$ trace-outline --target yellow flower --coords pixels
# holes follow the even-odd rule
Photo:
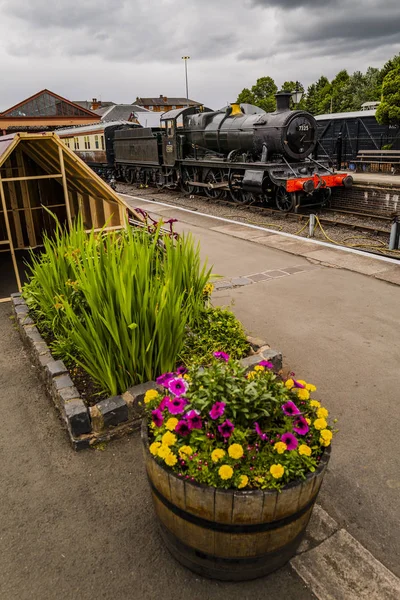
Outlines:
[[[150,445],[149,449],[152,455],[156,456],[158,452],[159,447],[160,449],[161,443],[159,442],[154,442]]]
[[[211,457],[213,461],[213,462],[217,462],[225,456],[225,451],[222,449],[217,448],[212,452]]]
[[[279,454],[283,454],[286,449],[287,449],[287,445],[283,442],[277,442],[276,444],[275,442],[274,448]]]
[[[297,380],[298,383],[304,386],[307,386],[307,382],[303,380]]]
[[[152,389],[146,392],[144,397],[144,401],[146,404],[157,398],[159,394],[158,393],[156,390]]]
[[[298,451],[300,455],[311,456],[311,454],[312,452],[310,447],[304,444],[301,444],[298,449]]]
[[[256,375],[256,371],[250,371],[247,375],[247,379],[249,380],[253,380],[254,379]]]
[[[309,391],[303,388],[297,388],[296,391],[299,398],[299,399],[303,400],[307,400],[310,398],[310,394]]]
[[[230,445],[228,449],[228,453],[231,458],[238,459],[242,457],[244,453],[243,448],[240,444],[235,443],[235,444]]]
[[[307,383],[309,384],[306,384],[306,389],[311,392],[315,392],[317,389],[315,385],[311,384]]]
[[[264,367],[260,365],[256,365],[254,368],[254,371],[263,371],[264,369]]]
[[[169,466],[173,466],[177,463],[177,459],[176,455],[171,452],[169,452],[164,459],[165,463]]]
[[[171,452],[170,448],[166,445],[165,444],[161,444],[157,452],[157,456],[161,458],[165,459],[166,456],[171,453]]]
[[[330,445],[331,441],[329,440],[324,440],[324,438],[320,437],[319,441],[322,446],[328,447]]]
[[[327,421],[323,418],[319,418],[314,421],[314,427],[318,430],[322,430],[326,428],[327,426]]]
[[[193,454],[193,451],[191,447],[187,445],[183,445],[179,450],[179,454],[181,458],[184,458]]]
[[[320,408],[321,406],[320,402],[319,402],[315,400],[311,400],[310,402],[310,406],[317,408]]]
[[[270,468],[270,472],[272,476],[276,479],[278,479],[282,477],[284,473],[284,468],[282,465],[278,464],[273,464]]]
[[[175,444],[177,440],[176,436],[169,431],[162,436],[162,443],[166,445],[166,446],[170,446]]]
[[[168,419],[165,425],[168,430],[170,431],[174,431],[176,426],[178,423],[178,419],[173,417]]]
[[[327,409],[322,407],[317,410],[317,414],[318,418],[324,418],[328,417],[329,413]]]
[[[184,374],[183,377],[186,381],[190,381],[190,376],[188,374]]]
[[[223,465],[219,468],[218,473],[221,478],[221,479],[226,480],[231,478],[233,474],[233,468],[228,465]]]
[[[310,419],[306,417],[305,419],[308,425],[311,425],[311,419]]]
[[[211,294],[214,289],[214,285],[210,283],[209,283],[204,286],[203,291],[204,294]]]
[[[291,389],[293,388],[294,384],[293,379],[288,379],[285,383],[286,388],[290,390]]]
[[[320,435],[322,439],[329,442],[331,441],[333,436],[332,431],[331,431],[327,429],[324,429],[320,431]]]
[[[245,475],[241,475],[240,478],[240,482],[238,486],[239,490],[241,488],[247,487],[246,486],[248,483],[248,477]]]

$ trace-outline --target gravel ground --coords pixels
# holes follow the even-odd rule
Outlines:
[[[121,183],[116,187],[119,192],[180,206],[201,212],[242,222],[258,225],[308,238],[308,225],[309,213],[305,211],[299,216],[269,212],[255,207],[230,205],[198,195],[188,196],[178,190],[158,190],[154,188],[140,189],[133,185]],[[353,230],[347,226],[322,224],[324,232],[317,226],[314,233],[315,238],[324,241],[332,241],[336,243],[369,251],[382,249],[381,254],[388,248],[391,222],[384,220],[344,214],[334,211],[320,210],[317,215],[321,218],[339,221],[348,224],[365,226],[387,231],[387,234],[368,231]],[[386,253],[392,257],[400,257],[400,251],[396,253]]]

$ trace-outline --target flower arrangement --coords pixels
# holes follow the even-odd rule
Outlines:
[[[331,443],[333,431],[327,420],[329,411],[310,396],[317,389],[314,385],[291,377],[284,381],[272,371],[273,365],[267,361],[262,361],[249,372],[223,352],[215,352],[213,361],[208,367],[199,369],[195,366],[187,370],[181,367],[176,373],[166,373],[157,378],[157,384],[165,389],[165,394],[153,389],[146,392],[144,400],[149,426],[149,449],[156,461],[171,469],[178,477],[210,486],[221,488],[256,489],[280,489],[291,481],[303,479],[317,468],[323,452]]]

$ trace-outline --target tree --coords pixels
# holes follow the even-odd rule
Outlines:
[[[317,115],[329,112],[331,99],[331,85],[325,76],[321,76],[315,84],[310,85],[307,92],[306,105],[306,109],[313,114]]]
[[[282,88],[281,86],[282,91],[288,91],[292,92],[297,90],[302,92],[303,94],[301,101],[295,106],[294,106],[292,102],[292,108],[299,109],[305,109],[306,104],[304,90],[305,92],[304,87],[301,82],[297,81],[287,81],[283,83]]]
[[[246,102],[257,106],[268,112],[272,112],[276,109],[275,95],[277,91],[277,87],[274,81],[271,77],[267,76],[258,79],[255,85],[252,86],[251,90],[245,87],[239,95],[236,102],[241,103]]]
[[[379,124],[395,124],[400,123],[400,62],[399,65],[388,72],[384,78],[382,86],[382,100],[376,112],[376,118]]]

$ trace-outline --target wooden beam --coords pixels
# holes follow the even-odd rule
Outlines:
[[[20,278],[12,239],[11,231],[8,217],[4,189],[1,177],[0,178],[0,195],[3,208],[6,227],[12,260],[17,284],[19,293],[22,290]]]
[[[3,183],[6,182],[26,181],[33,180],[48,179],[63,178],[62,174],[51,174],[47,175],[30,176],[14,177],[7,177],[2,179]]]
[[[25,217],[26,223],[29,242],[29,246],[36,246],[36,239],[33,220],[31,211],[29,191],[26,181],[22,180],[20,184],[21,186],[21,190],[25,212]],[[16,159],[19,170],[24,176],[26,175],[23,155],[21,149],[17,148],[15,151]]]
[[[14,227],[16,236],[17,244],[17,248],[24,248],[24,240],[21,223],[19,212],[21,209],[18,208],[18,203],[16,191],[14,183],[10,182],[8,185],[8,189],[10,198],[10,202],[13,218]],[[5,166],[5,171],[8,179],[12,174],[11,157],[9,157]]]
[[[66,206],[67,218],[70,228],[72,225],[71,208],[69,203],[69,199],[67,183],[65,168],[63,154],[63,148],[60,144],[58,148],[59,152],[60,168],[62,176],[62,180],[64,193],[64,197]]]

